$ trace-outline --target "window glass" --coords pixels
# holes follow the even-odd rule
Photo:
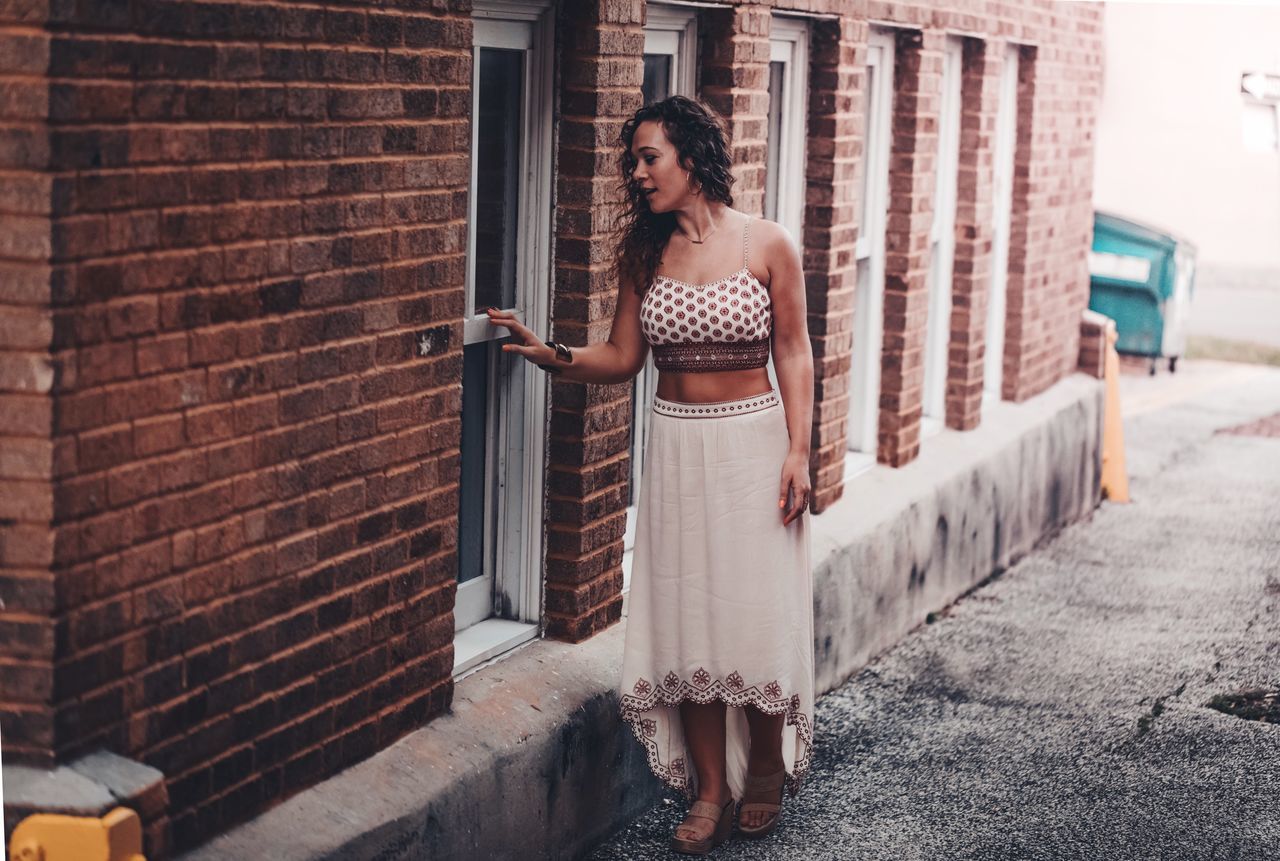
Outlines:
[[[459,548],[459,562],[458,579],[460,583],[482,576],[488,567],[484,555],[485,499],[489,496],[486,478],[487,434],[487,418],[489,399],[489,362],[493,342],[483,341],[464,346],[462,403]]]
[[[516,214],[518,210],[521,106],[524,52],[483,47],[479,52],[479,89],[475,161],[476,179],[474,311],[480,314],[488,305],[509,309],[515,306],[516,284]]]
[[[785,64],[780,61],[772,61],[769,65],[769,77],[768,86],[769,96],[768,129],[766,163],[765,218],[771,220],[777,220],[778,192],[780,169],[779,158],[782,145],[782,128]]]
[[[643,103],[647,105],[666,98],[671,94],[671,77],[672,57],[667,54],[645,54],[643,58],[644,74],[642,85],[642,91]]]

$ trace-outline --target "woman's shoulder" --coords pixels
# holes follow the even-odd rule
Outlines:
[[[799,250],[789,230],[777,222],[758,216],[748,215],[747,229],[749,233],[748,244],[748,258],[750,262],[757,262],[767,271],[773,270],[781,263],[799,257]]]
[[[765,250],[781,251],[788,246],[794,247],[795,243],[790,231],[777,222],[758,216],[747,213],[743,213],[746,217],[746,228],[749,232],[749,242],[751,246]]]

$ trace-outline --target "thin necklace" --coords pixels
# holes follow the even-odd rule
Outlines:
[[[718,225],[713,223],[712,229],[700,239],[694,239],[682,229],[679,231],[692,243],[702,245],[709,237],[715,233],[718,228]]]

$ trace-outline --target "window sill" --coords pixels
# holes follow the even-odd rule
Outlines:
[[[487,662],[538,636],[538,624],[491,618],[477,623],[457,633],[454,639],[455,660],[452,674],[456,681],[470,672],[478,669]]]
[[[843,479],[846,483],[859,475],[870,470],[876,463],[875,457],[872,453],[855,451],[848,451],[845,457]]]

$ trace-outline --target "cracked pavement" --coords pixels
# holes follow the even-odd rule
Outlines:
[[[1250,688],[1280,689],[1280,437],[1221,432],[1280,412],[1280,370],[1188,361],[1178,375],[1122,380],[1132,505],[1107,504],[942,612],[817,703],[815,769],[798,799],[787,799],[782,826],[766,841],[731,840],[713,853],[726,859],[1280,859],[1280,726],[1241,719],[1207,707],[1211,697]],[[666,843],[686,808],[670,798],[589,856],[595,860],[674,858]]]

